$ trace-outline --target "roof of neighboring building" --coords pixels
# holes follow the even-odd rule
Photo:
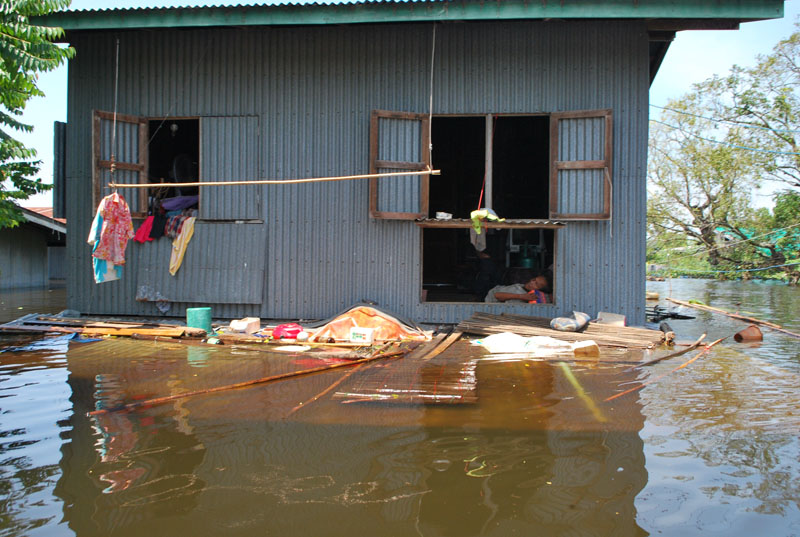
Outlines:
[[[66,234],[67,230],[66,219],[60,218],[53,218],[53,207],[19,207],[24,214],[28,222],[39,225],[58,232]]]
[[[279,25],[312,25],[444,21],[543,19],[636,19],[659,20],[656,30],[711,29],[733,29],[741,22],[783,17],[783,0],[741,0],[725,2],[718,0],[560,0],[373,0],[316,1],[278,0],[269,4],[255,3],[232,5],[217,5],[64,11],[32,19],[38,24],[63,27],[66,31],[152,28]]]

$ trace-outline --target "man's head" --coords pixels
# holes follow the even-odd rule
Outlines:
[[[548,283],[546,277],[542,275],[538,275],[528,281],[523,285],[526,290],[531,291],[536,290],[545,291],[548,287]]]

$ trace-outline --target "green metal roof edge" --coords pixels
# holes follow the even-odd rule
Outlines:
[[[88,11],[68,11],[32,18],[34,24],[60,27],[67,31],[156,28],[181,28],[223,26],[309,25],[441,21],[541,19],[722,19],[741,21],[781,18],[783,14],[783,0],[734,0],[722,2],[718,0],[541,0],[453,0],[434,2],[373,2],[369,3],[241,6],[121,9]]]

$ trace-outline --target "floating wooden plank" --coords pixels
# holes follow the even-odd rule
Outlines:
[[[49,329],[50,332],[66,333],[78,333],[90,336],[131,336],[135,335],[158,336],[162,336],[176,338],[183,337],[186,331],[184,327],[166,328],[107,328],[75,327],[56,327],[54,326]]]
[[[454,331],[439,345],[421,358],[424,360],[429,360],[437,356],[443,352],[448,348],[464,334],[460,331]]]
[[[497,333],[510,332],[525,336],[547,336],[570,342],[578,341],[593,340],[600,346],[628,348],[651,348],[666,342],[666,336],[663,332],[643,328],[610,326],[597,323],[589,323],[583,332],[565,332],[552,329],[549,325],[550,319],[542,317],[535,317],[516,315],[500,315],[481,312],[475,312],[471,318],[459,323],[457,329],[461,331],[485,336]]]
[[[172,324],[143,322],[114,321],[110,322],[89,318],[68,318],[45,316],[37,314],[31,314],[0,326],[0,331],[11,333],[78,333],[93,336],[158,336],[176,338],[204,338],[207,334],[203,329]]]
[[[331,343],[302,341],[302,342],[274,340],[266,337],[261,337],[252,335],[231,333],[222,333],[214,336],[226,345],[233,344],[282,345],[288,345],[292,344],[303,345],[314,347],[330,347],[353,348],[366,348],[374,345],[374,343],[364,343],[342,342]]]

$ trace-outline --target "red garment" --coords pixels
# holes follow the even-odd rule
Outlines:
[[[150,236],[153,224],[154,216],[148,216],[141,225],[137,231],[134,237],[135,241],[142,243],[154,240]]]

